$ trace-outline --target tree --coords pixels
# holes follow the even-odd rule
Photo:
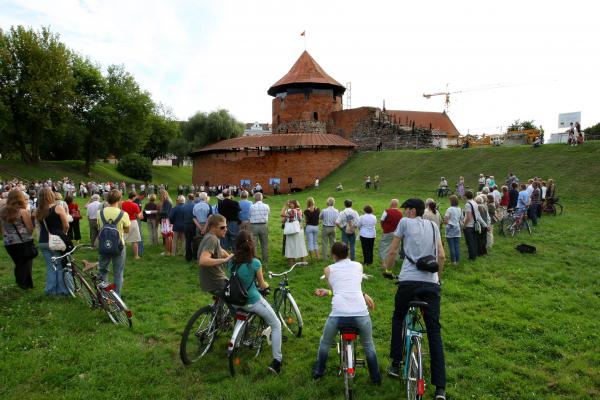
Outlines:
[[[69,117],[69,103],[72,96],[72,87],[73,79],[70,68],[71,52],[59,40],[59,36],[50,32],[48,28],[42,27],[41,31],[27,30],[22,26],[11,28],[9,32],[0,31],[0,97],[4,106],[10,108],[10,112],[5,114],[0,127],[1,139],[6,143],[14,143],[24,161],[35,162],[40,161],[40,146],[44,140],[62,140],[57,136],[65,130],[56,129]]]
[[[238,137],[243,133],[244,125],[239,122],[224,109],[220,109],[209,114],[199,112],[192,116],[185,125],[184,132],[184,138],[195,146],[200,147],[223,140]]]
[[[183,161],[189,154],[191,150],[191,147],[188,141],[181,137],[174,139],[170,141],[168,148],[169,152],[170,153],[177,157],[177,164],[179,168],[182,165]]]
[[[180,123],[174,120],[162,106],[158,106],[156,110],[150,115],[148,120],[149,126],[149,133],[145,144],[141,152],[142,155],[146,156],[152,161],[158,158],[163,157],[169,152],[169,146],[171,141],[181,135]]]
[[[507,129],[507,131],[516,131],[523,130],[538,129],[538,127],[534,125],[534,120],[525,121],[521,121],[517,118]]]
[[[586,135],[600,135],[600,123],[598,123],[594,125],[583,130]]]
[[[152,176],[151,163],[149,159],[140,155],[136,153],[131,153],[122,157],[122,158],[117,165],[117,170],[123,174],[130,177],[143,181],[148,182],[152,180]]]

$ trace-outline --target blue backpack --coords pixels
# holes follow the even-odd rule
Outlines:
[[[123,244],[117,226],[124,214],[122,210],[115,220],[110,219],[107,221],[104,216],[104,208],[99,213],[99,214],[103,224],[98,236],[99,242],[98,250],[101,255],[111,256],[120,255],[123,248]]]

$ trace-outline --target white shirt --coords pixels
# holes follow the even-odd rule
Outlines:
[[[376,228],[377,218],[372,214],[365,214],[359,217],[357,225],[359,229],[359,236],[366,238],[376,238]]]
[[[94,201],[86,205],[86,206],[88,217],[88,219],[97,219],[97,213],[102,204],[98,201]]]
[[[333,292],[331,317],[366,316],[369,315],[367,305],[363,295],[361,284],[363,277],[363,268],[360,263],[347,259],[343,259],[329,266],[329,282]]]
[[[270,211],[269,205],[265,204],[261,201],[257,201],[250,206],[249,215],[249,220],[251,224],[267,223]]]
[[[339,214],[336,220],[336,224],[341,228],[345,228],[349,219],[353,220],[355,225],[357,224],[359,217],[358,213],[354,210],[351,208],[346,208]]]
[[[501,197],[501,193],[497,190],[495,190],[492,192],[492,196],[493,194],[496,205],[498,205],[500,203]]]

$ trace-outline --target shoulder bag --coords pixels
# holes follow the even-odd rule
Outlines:
[[[48,234],[48,241],[49,249],[53,251],[62,251],[66,250],[66,245],[65,243],[60,236],[56,235],[50,233],[46,224],[45,220],[43,220],[43,222]]]
[[[223,297],[226,302],[233,305],[239,306],[243,306],[247,304],[248,300],[248,291],[252,284],[252,280],[248,287],[244,286],[238,274],[239,264],[237,266],[234,261],[230,278],[226,282],[225,286],[223,290]]]
[[[433,222],[430,221],[432,227],[433,245],[433,255],[429,255],[422,257],[415,261],[414,261],[406,255],[405,256],[410,262],[416,265],[417,269],[426,272],[435,273],[439,271],[439,265],[437,261],[437,244],[435,238],[435,227],[433,226]]]
[[[287,217],[284,226],[284,235],[290,235],[297,234],[301,231],[301,227],[296,215],[295,211],[293,211],[293,221],[290,221]]]
[[[473,205],[469,202],[470,207],[472,208],[473,226],[475,230],[477,233],[481,233],[482,229],[481,223],[477,220]]]

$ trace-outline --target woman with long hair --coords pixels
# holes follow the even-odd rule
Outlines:
[[[433,199],[429,198],[425,201],[425,210],[422,218],[429,220],[435,223],[440,230],[443,221],[440,213],[437,209],[437,204]]]
[[[288,264],[291,266],[298,258],[303,260],[308,254],[308,253],[304,239],[304,232],[301,228],[298,233],[294,233],[285,235],[285,256],[288,260]],[[303,218],[303,214],[300,208],[300,203],[296,200],[289,200],[287,204],[287,209],[285,209],[281,216],[284,222],[289,222],[298,221],[301,225]]]
[[[46,280],[45,293],[49,295],[66,296],[68,293],[63,280],[63,272],[61,263],[57,263],[55,271],[51,259],[54,256],[60,256],[60,251],[54,251],[49,249],[49,233],[59,236],[67,243],[68,242],[67,233],[69,228],[69,224],[67,218],[67,213],[64,208],[56,203],[54,195],[50,188],[45,188],[40,190],[38,197],[38,202],[35,216],[40,228],[39,247],[43,255],[46,262]]]
[[[304,215],[306,223],[305,231],[308,243],[308,250],[309,254],[317,260],[319,259],[318,243],[319,227],[319,223],[320,209],[316,207],[315,202],[313,197],[309,197],[307,200],[307,207],[304,211]]]
[[[264,278],[261,262],[255,256],[255,249],[251,234],[247,231],[241,231],[236,238],[235,253],[233,259],[228,262],[228,273],[230,277],[233,270],[236,270],[242,284],[247,289],[248,295],[247,305],[239,307],[243,310],[254,313],[261,317],[271,328],[271,341],[273,361],[268,368],[271,372],[279,374],[281,367],[282,357],[281,348],[282,336],[281,323],[268,301],[262,296],[258,290],[256,281],[261,290],[269,287]]]
[[[168,193],[165,189],[160,189],[159,196],[160,200],[159,209],[159,213],[161,224],[161,233],[163,238],[164,248],[165,252],[161,254],[169,257],[172,253],[173,233],[173,227],[169,219],[169,216],[173,207],[172,201]]]
[[[33,230],[33,225],[30,213],[27,209],[27,201],[23,192],[17,189],[14,189],[9,192],[6,204],[0,211],[0,218],[3,238],[5,249],[12,259],[15,265],[14,272],[16,283],[21,289],[29,289],[33,288],[32,274],[33,258],[31,252],[31,247],[34,246],[32,234]]]

